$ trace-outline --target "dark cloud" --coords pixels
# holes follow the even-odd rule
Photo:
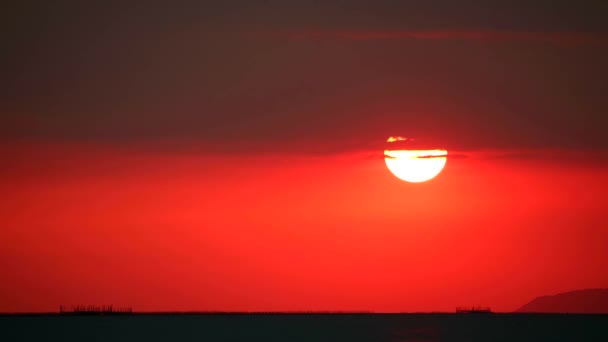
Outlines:
[[[452,150],[531,147],[608,148],[607,127],[608,49],[605,40],[608,24],[605,17],[608,2],[576,3],[561,1],[470,1],[238,1],[209,3],[204,1],[171,2],[152,0],[141,3],[118,1],[92,1],[16,2],[1,11],[3,51],[0,61],[0,141],[26,140],[56,142],[135,144],[212,146],[222,151],[241,150],[245,147],[261,152],[295,150],[316,153],[383,149],[385,140],[393,132],[417,137],[428,146]],[[302,33],[311,39],[287,39]],[[481,41],[496,41],[500,44],[477,44]],[[557,45],[577,46],[568,50]]]
[[[479,30],[477,31],[295,31],[280,33],[276,33],[277,37],[283,35],[291,39],[324,40],[339,40],[364,41],[389,40],[448,40],[465,41],[488,42],[528,42],[551,43],[563,46],[571,46],[583,44],[608,44],[608,33],[562,32],[531,32],[509,31],[487,31]]]
[[[595,149],[578,150],[566,149],[559,150],[553,149],[547,149],[543,150],[535,149],[529,150],[509,151],[483,152],[479,153],[480,158],[488,160],[518,160],[522,161],[531,160],[550,160],[566,162],[581,161],[594,161],[603,163],[608,161],[608,154],[607,150]]]
[[[442,158],[446,157],[449,159],[462,159],[467,158],[469,157],[465,154],[452,154],[448,153],[447,155],[433,155],[419,156],[416,158],[421,158],[425,159],[432,158]]]

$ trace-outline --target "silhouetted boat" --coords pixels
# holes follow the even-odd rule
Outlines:
[[[493,313],[489,307],[457,307],[456,309],[456,313],[479,314],[486,314]]]

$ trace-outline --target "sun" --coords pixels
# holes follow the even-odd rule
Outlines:
[[[443,169],[447,161],[447,151],[439,149],[425,150],[406,150],[408,149],[390,150],[388,149],[384,151],[385,161],[388,168],[396,177],[404,181],[417,183],[427,181],[437,176]],[[396,137],[391,137],[386,141],[389,143],[400,141],[406,141],[407,138]]]

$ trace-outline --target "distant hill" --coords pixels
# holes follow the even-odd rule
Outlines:
[[[517,312],[531,312],[554,313],[608,313],[608,289],[582,289],[553,295],[537,297],[530,302],[515,311]]]

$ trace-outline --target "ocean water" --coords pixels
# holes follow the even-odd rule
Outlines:
[[[188,314],[166,315],[150,315],[62,316],[58,315],[36,316],[0,316],[0,341],[223,341],[465,341],[608,341],[608,315],[542,314],[241,314]]]

